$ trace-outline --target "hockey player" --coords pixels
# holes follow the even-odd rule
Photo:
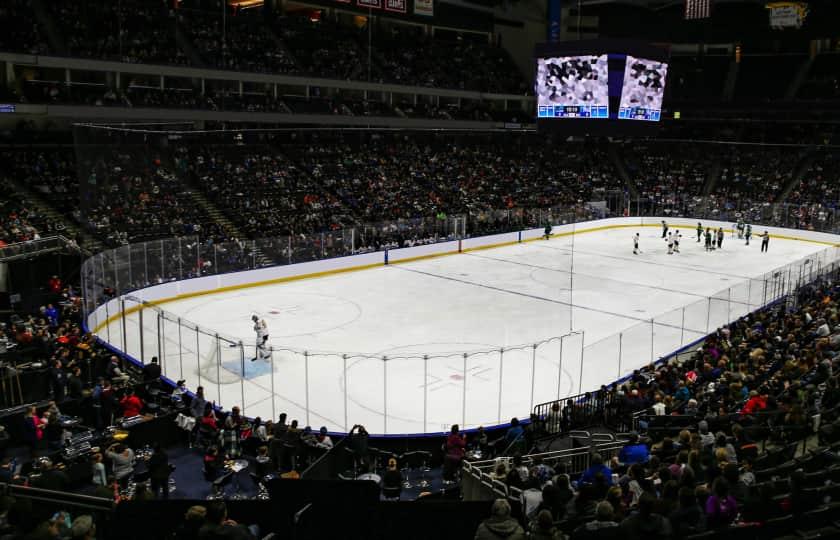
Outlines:
[[[544,233],[544,238],[545,240],[549,240],[552,232],[552,226],[550,222],[547,222],[545,226]]]
[[[668,248],[668,255],[673,254],[674,242],[674,236],[672,233],[668,233],[667,240],[666,240]]]
[[[761,252],[767,252],[769,244],[769,234],[767,230],[765,230],[763,234],[760,235],[761,239],[762,239],[761,248]]]
[[[700,243],[703,236],[703,228],[701,222],[699,222],[698,221],[696,230],[697,234],[697,243]]]
[[[752,229],[750,224],[747,224],[745,230],[744,237],[746,241],[745,245],[749,246],[751,235],[752,237]]]
[[[639,243],[640,237],[639,233],[635,233],[633,237],[633,243],[634,247],[633,250],[633,254],[639,254]]]
[[[712,239],[712,234],[711,229],[707,227],[706,229],[705,236],[705,249],[707,252],[713,250]]]
[[[271,354],[266,345],[269,338],[266,321],[264,319],[260,319],[257,315],[253,315],[252,320],[254,324],[253,328],[256,334],[256,351],[255,356],[251,361],[256,361],[257,359],[264,360],[271,358]]]
[[[662,239],[665,239],[668,232],[668,226],[665,220],[662,220],[661,225],[662,223]]]
[[[680,253],[679,247],[681,236],[679,230],[676,230],[673,237],[673,243],[674,245],[673,249],[674,253]]]
[[[721,249],[724,237],[724,232],[722,228],[723,227],[720,227],[717,232],[717,249]]]
[[[742,218],[739,218],[737,224],[737,232],[739,240],[744,238],[744,222]]]

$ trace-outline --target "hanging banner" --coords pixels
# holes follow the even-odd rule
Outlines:
[[[561,0],[548,0],[547,5],[547,42],[552,43],[556,43],[560,41],[561,27]]]
[[[434,16],[434,0],[414,0],[414,14],[417,15],[430,16]]]
[[[387,11],[401,13],[407,13],[407,0],[385,0],[384,9]]]
[[[772,29],[797,28],[801,27],[808,13],[808,5],[801,2],[773,2],[765,5],[769,11],[770,17],[770,25]]]
[[[357,6],[365,8],[379,9],[382,7],[381,0],[357,0]]]

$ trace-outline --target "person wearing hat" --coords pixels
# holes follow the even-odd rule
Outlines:
[[[319,433],[316,437],[316,442],[315,446],[319,448],[330,449],[333,447],[333,442],[329,436],[326,427],[322,426],[319,431]]]
[[[187,392],[185,384],[185,380],[181,379],[176,382],[176,385],[172,392],[171,396],[174,401],[183,403],[183,397]]]

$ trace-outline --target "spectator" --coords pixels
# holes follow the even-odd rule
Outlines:
[[[649,459],[649,450],[646,444],[639,442],[639,435],[633,431],[629,437],[628,442],[620,451],[618,457],[619,462],[624,465],[630,465],[638,463],[647,463]]]
[[[552,515],[548,510],[542,510],[537,515],[536,519],[530,525],[528,538],[532,540],[566,540],[567,536],[554,526]]]
[[[629,540],[642,540],[663,539],[668,538],[671,534],[671,529],[670,524],[666,518],[653,512],[656,502],[656,498],[649,493],[645,493],[640,497],[637,511],[622,521],[620,525],[620,530],[623,537]]]
[[[326,449],[330,449],[333,447],[333,443],[331,439],[328,434],[327,427],[323,426],[319,429],[319,433],[316,438],[316,447]]]
[[[460,433],[458,425],[453,425],[445,444],[446,455],[445,460],[445,466],[444,475],[446,480],[453,480],[457,474],[465,454],[466,443],[466,439],[464,435]]]
[[[572,540],[618,540],[621,536],[619,525],[614,519],[614,512],[613,507],[608,501],[602,501],[597,504],[595,519],[587,522],[577,527],[572,534]]]
[[[128,394],[119,401],[122,408],[122,416],[125,418],[131,418],[140,415],[144,405],[142,401],[135,393],[133,389],[129,389]]]
[[[73,520],[70,532],[71,540],[95,540],[96,536],[96,527],[92,517],[89,515],[82,515],[77,517]]]
[[[712,485],[712,495],[707,499],[705,508],[708,527],[711,529],[718,529],[726,527],[734,520],[738,513],[738,508],[736,500],[730,495],[729,484],[724,477],[718,477]]]
[[[193,417],[199,419],[205,414],[205,409],[207,402],[204,397],[204,390],[203,386],[198,386],[196,390],[195,394],[190,404],[190,411]]]
[[[525,540],[525,533],[523,529],[516,520],[510,517],[511,509],[507,501],[503,499],[496,499],[493,504],[491,510],[491,517],[481,523],[476,530],[475,540],[495,540],[499,539],[512,540]]]
[[[185,514],[184,519],[175,532],[175,540],[198,540],[199,535],[199,531],[203,525],[206,517],[207,509],[203,506],[196,505],[190,507]]]
[[[683,487],[679,491],[679,507],[670,514],[669,519],[675,538],[682,538],[705,531],[706,518],[703,510],[699,505],[694,492],[691,488]]]
[[[92,476],[92,481],[95,486],[103,486],[107,485],[107,479],[105,467],[103,463],[103,457],[101,453],[97,452],[93,455]]]
[[[579,482],[582,483],[594,483],[596,474],[601,473],[607,485],[612,485],[612,470],[603,463],[603,459],[599,453],[596,453],[591,456],[590,466],[581,476]]]
[[[149,460],[148,467],[149,467],[151,491],[154,496],[165,500],[169,498],[169,477],[172,471],[166,452],[162,448],[160,443],[155,443],[153,447],[153,453]]]
[[[133,474],[135,459],[135,455],[132,449],[120,443],[115,443],[106,450],[105,456],[112,460],[114,476],[122,489],[127,488],[130,479]]]
[[[227,508],[224,502],[220,501],[212,501],[207,505],[205,522],[199,530],[198,535],[198,540],[215,540],[221,538],[235,540],[255,540],[255,537],[247,527],[237,524],[237,522],[228,518]]]

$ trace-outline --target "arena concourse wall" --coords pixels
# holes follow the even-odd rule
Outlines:
[[[541,239],[544,234],[544,227],[526,230],[438,243],[280,266],[173,281],[148,287],[132,292],[132,296],[152,304],[159,305],[185,298],[231,290],[275,284],[296,280],[316,278],[346,272],[362,270],[390,264],[398,264],[428,258],[453,255],[463,252],[486,249]],[[686,218],[650,217],[621,217],[575,223],[553,225],[552,238],[618,228],[660,227],[663,218],[672,229],[683,228],[686,237],[692,235],[698,221]],[[773,227],[755,226],[753,230],[756,237],[766,229],[773,238],[812,242],[840,247],[840,236],[821,232]],[[120,299],[115,298],[95,309],[87,318],[88,328],[95,333],[117,317],[120,310]],[[733,223],[702,220],[703,227],[723,228],[728,233],[732,231]]]

